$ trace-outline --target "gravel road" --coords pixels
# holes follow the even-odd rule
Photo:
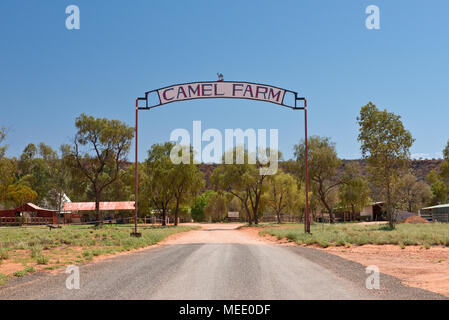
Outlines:
[[[303,247],[274,245],[254,238],[230,225],[218,226],[206,226],[202,230],[194,231],[173,238],[156,247],[143,250],[130,254],[107,258],[101,261],[80,266],[80,289],[68,290],[65,283],[68,275],[62,271],[56,274],[41,273],[15,279],[0,288],[0,299],[85,299],[89,300],[102,299],[239,299],[417,299],[441,299],[445,297],[424,290],[403,286],[397,278],[381,274],[380,278],[381,290],[368,290],[365,285],[366,277],[365,268],[361,265],[321,251]]]

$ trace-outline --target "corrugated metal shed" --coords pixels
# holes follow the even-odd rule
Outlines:
[[[35,213],[40,216],[43,217],[52,217],[58,211],[54,210],[50,210],[42,208],[32,203],[27,203],[15,209],[7,210],[1,210],[0,213],[0,217],[14,217],[16,212],[30,212]]]
[[[430,207],[427,207],[420,210],[420,214],[423,218],[430,219],[433,221],[444,222],[449,222],[449,204],[443,204],[434,206]]]
[[[124,201],[122,202],[100,202],[100,211],[125,210],[133,210],[135,209],[134,205],[135,201]],[[64,204],[64,211],[95,211],[95,202],[68,202]]]

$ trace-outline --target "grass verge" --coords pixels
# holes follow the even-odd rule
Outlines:
[[[142,233],[142,238],[131,237],[130,234],[134,228],[130,225],[111,226],[107,225],[97,229],[90,226],[68,226],[50,231],[45,227],[0,227],[0,285],[5,283],[12,276],[21,277],[29,273],[42,270],[53,270],[69,264],[76,264],[93,260],[94,256],[107,255],[137,249],[156,244],[172,234],[192,230],[198,227],[186,226],[170,226],[166,227],[156,226],[141,226],[138,231]]]
[[[317,245],[321,247],[375,244],[379,245],[390,244],[399,245],[403,247],[411,245],[422,245],[427,249],[434,245],[438,245],[449,246],[449,224],[440,223],[422,224],[398,224],[394,230],[390,230],[386,225],[362,225],[351,223],[344,223],[342,224],[313,224],[311,227],[311,234],[304,233],[304,226],[301,224],[288,224],[279,226],[269,226],[258,232],[262,235],[268,234],[277,237],[278,240],[285,239],[301,244],[310,245]]]

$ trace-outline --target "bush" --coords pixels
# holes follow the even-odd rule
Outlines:
[[[31,258],[37,258],[37,257],[42,255],[42,249],[39,247],[33,247],[31,248],[31,252],[30,254]]]
[[[28,273],[33,273],[37,271],[33,268],[35,267],[29,266],[25,268],[24,271],[26,271]]]
[[[36,259],[37,264],[41,265],[45,265],[48,264],[49,260],[49,258],[48,257],[41,254],[42,255],[37,256]]]
[[[14,273],[12,274],[17,277],[21,277],[25,276],[28,272],[24,270],[20,270],[22,271],[18,271]]]
[[[3,260],[5,260],[9,258],[9,254],[7,250],[3,249],[0,249],[0,261]]]
[[[9,278],[7,275],[0,273],[0,285],[2,285],[6,283]]]
[[[91,251],[85,250],[82,253],[83,257],[87,260],[89,261],[93,259],[94,254]]]

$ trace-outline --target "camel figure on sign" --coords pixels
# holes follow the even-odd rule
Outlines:
[[[222,82],[224,80],[223,75],[222,73],[217,73],[219,83],[220,82]]]

